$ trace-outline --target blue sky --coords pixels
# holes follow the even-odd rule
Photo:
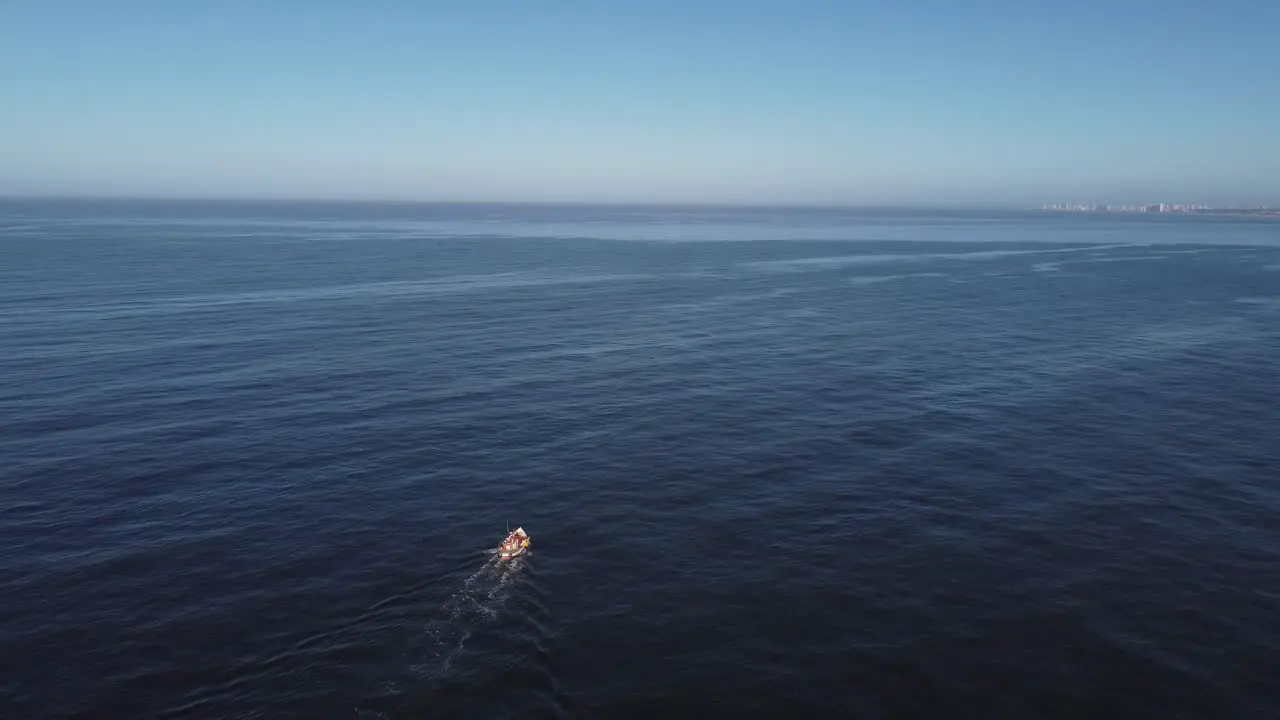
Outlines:
[[[282,2],[227,0],[8,0],[0,5],[0,194],[814,203],[823,204],[1035,204],[1054,201],[1280,203],[1280,4],[1273,0],[1060,2],[1012,1],[810,2],[622,0]]]

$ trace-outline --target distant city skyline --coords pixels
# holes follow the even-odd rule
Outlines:
[[[1153,213],[1163,214],[1242,213],[1264,215],[1280,215],[1280,205],[1221,205],[1161,202],[1141,204],[1102,204],[1054,203],[1042,206],[1042,210],[1064,212]]]
[[[242,0],[197,5],[146,0],[15,0],[0,6],[0,65],[10,69],[0,93],[0,195],[475,201],[664,202],[802,205],[1039,207],[1069,198],[1081,205],[1137,204],[1144,198],[1186,198],[1210,206],[1280,206],[1280,93],[1270,91],[1280,73],[1280,4],[1255,0],[1205,3],[1086,0],[1066,8],[982,0],[969,3],[728,2],[603,4],[578,0],[468,4],[395,0],[374,4],[318,0],[301,9]]]

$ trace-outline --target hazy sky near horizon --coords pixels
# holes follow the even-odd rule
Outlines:
[[[1029,2],[996,0],[891,2],[572,0],[461,2],[378,0],[351,2],[8,0],[0,5],[0,194],[527,200],[976,204],[1153,201],[1280,204],[1280,4],[1274,0]]]

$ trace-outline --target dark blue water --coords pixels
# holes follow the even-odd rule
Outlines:
[[[1276,718],[1280,707],[1280,221],[1223,218],[566,207],[10,202],[0,205],[0,718],[330,718],[747,717]],[[531,532],[535,552],[504,566],[487,554],[512,522]]]

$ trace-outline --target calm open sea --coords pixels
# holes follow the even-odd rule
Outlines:
[[[620,718],[717,717],[1280,718],[1280,221],[1242,218],[867,211],[289,203],[0,202],[0,718]],[[531,533],[534,553],[504,565],[489,555],[510,524]]]

